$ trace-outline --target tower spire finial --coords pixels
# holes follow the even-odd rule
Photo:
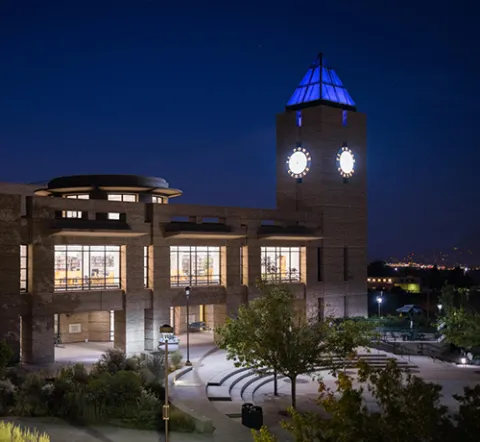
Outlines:
[[[286,106],[287,109],[299,109],[312,106],[319,104],[323,104],[355,111],[356,110],[355,103],[334,70],[328,66],[322,52],[319,52],[315,60],[310,67],[288,102]]]

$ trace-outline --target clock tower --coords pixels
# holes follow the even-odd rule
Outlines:
[[[326,61],[323,54],[318,54],[286,105],[285,111],[277,116],[277,133],[276,164],[277,187],[276,200],[279,211],[317,212],[321,221],[322,239],[307,244],[307,259],[316,259],[318,265],[307,267],[317,269],[317,276],[309,275],[307,283],[307,297],[310,305],[317,304],[319,315],[352,316],[362,316],[367,314],[367,205],[366,140],[366,116],[358,111],[355,103],[334,69]]]

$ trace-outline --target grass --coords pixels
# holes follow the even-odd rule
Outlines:
[[[0,424],[0,442],[50,442],[50,438],[46,433],[40,434],[36,431],[31,432],[31,431],[23,429],[11,423],[1,421]]]

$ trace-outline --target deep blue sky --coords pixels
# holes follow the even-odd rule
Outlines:
[[[478,200],[479,129],[479,63],[478,8],[473,1],[423,1],[345,0],[341,2],[299,1],[258,1],[63,0],[1,0],[0,5],[0,181],[34,182],[62,175],[89,173],[129,173],[161,176],[186,193],[178,202],[253,207],[275,207],[275,114],[281,111],[318,50],[324,52],[362,111],[368,114],[368,138],[370,258],[451,247],[478,236],[479,205]]]

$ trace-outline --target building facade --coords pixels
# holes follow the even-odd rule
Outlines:
[[[289,284],[308,316],[362,316],[367,314],[366,258],[367,243],[366,170],[366,122],[333,69],[326,66],[321,53],[311,66],[282,113],[277,118],[277,208],[272,210],[169,204],[170,199],[181,196],[181,191],[170,187],[164,179],[125,175],[93,175],[56,178],[43,187],[5,183],[0,185],[0,307],[0,336],[6,338],[23,361],[29,363],[54,362],[54,339],[59,335],[63,343],[83,341],[110,341],[130,354],[155,349],[160,325],[173,324],[177,333],[185,331],[187,323],[204,321],[212,328],[224,323],[226,317],[235,315],[239,306],[259,295],[256,284],[260,280]],[[185,289],[190,286],[190,316],[187,321]]]

